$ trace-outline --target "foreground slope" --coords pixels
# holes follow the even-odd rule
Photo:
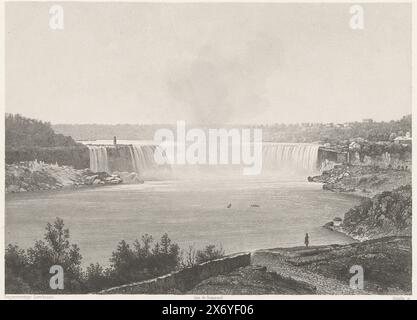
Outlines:
[[[251,266],[236,270],[228,274],[210,278],[200,283],[187,293],[196,294],[326,294],[330,295],[341,294],[345,295],[360,294],[411,294],[411,272],[412,267],[411,244],[411,237],[386,237],[378,239],[344,245],[333,245],[317,246],[309,248],[301,247],[259,250],[252,253]],[[363,290],[351,287],[350,280],[354,274],[350,272],[358,266],[362,267],[364,274],[364,286]]]

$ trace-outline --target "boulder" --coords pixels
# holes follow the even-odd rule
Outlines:
[[[131,172],[133,173],[125,172],[116,172],[118,179],[121,179],[121,183],[122,182],[126,184],[141,184],[145,182],[139,177],[137,173]]]

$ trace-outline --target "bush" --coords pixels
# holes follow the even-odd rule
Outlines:
[[[31,287],[25,280],[30,272],[29,268],[28,259],[24,250],[19,248],[17,245],[10,245],[6,248],[5,259],[5,289],[6,293],[13,293],[17,294],[28,293],[32,293]]]
[[[218,259],[219,258],[224,257],[225,254],[223,249],[221,247],[217,250],[215,245],[207,245],[204,250],[198,250],[196,254],[196,263],[199,264],[212,260]]]
[[[69,230],[64,228],[64,223],[62,219],[57,218],[53,225],[48,222],[44,239],[45,241],[36,241],[34,247],[27,250],[27,252],[17,246],[9,245],[6,250],[5,258],[6,278],[6,293],[28,293],[27,288],[29,285],[31,293],[56,293],[56,291],[50,288],[49,281],[52,275],[48,272],[53,265],[61,265],[64,271],[64,289],[59,293],[70,293],[82,291],[83,281],[81,266],[81,256],[79,252],[79,248],[75,245],[71,245],[69,241]]]
[[[209,245],[205,249],[195,251],[194,247],[190,247],[191,257],[187,255],[185,260],[182,256],[182,252],[177,244],[172,242],[166,232],[158,242],[154,242],[153,237],[147,234],[143,235],[140,241],[136,239],[132,246],[123,240],[118,243],[116,250],[112,254],[109,267],[104,267],[97,263],[91,264],[83,271],[81,267],[81,258],[79,247],[69,242],[70,235],[68,229],[64,228],[64,223],[62,219],[57,218],[54,224],[47,223],[44,241],[36,241],[32,248],[24,250],[15,245],[9,245],[6,250],[5,261],[6,293],[55,293],[88,293],[95,292],[112,287],[145,280],[160,276],[181,268],[188,267],[224,256],[223,248],[218,249],[213,245]],[[64,290],[52,290],[48,284],[52,276],[49,272],[52,265],[61,265],[64,270]]]
[[[109,269],[104,269],[100,264],[96,263],[97,264],[90,264],[86,271],[85,276],[85,284],[84,290],[87,292],[98,292],[104,288],[108,288],[113,286],[113,282],[111,278]]]

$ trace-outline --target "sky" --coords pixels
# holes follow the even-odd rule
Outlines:
[[[64,10],[64,30],[52,30],[49,25],[51,3],[15,3],[7,2],[6,7],[6,111],[55,123],[101,123],[106,124],[129,123],[173,123],[179,119],[193,123],[240,124],[330,122],[340,123],[371,118],[378,121],[396,120],[411,112],[411,8],[409,4],[364,4],[364,29],[352,30],[349,24],[351,17],[350,4],[247,4],[229,3],[206,4],[108,3],[61,3]]]

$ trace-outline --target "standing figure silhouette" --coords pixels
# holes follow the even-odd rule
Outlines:
[[[309,244],[309,237],[308,233],[306,233],[304,242],[306,247],[308,248]]]

